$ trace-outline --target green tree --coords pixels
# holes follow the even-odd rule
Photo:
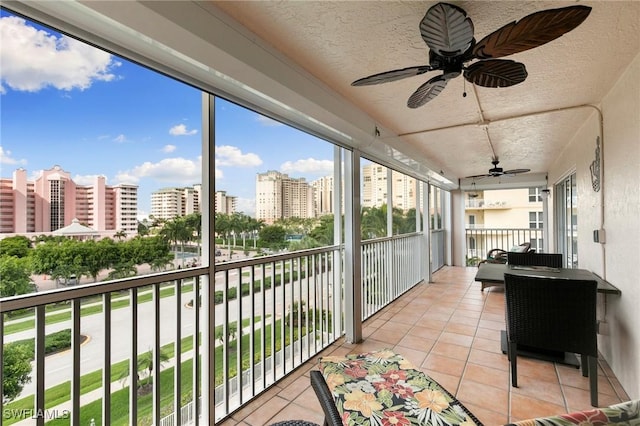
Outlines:
[[[0,240],[0,256],[14,256],[20,258],[25,257],[29,254],[29,250],[33,247],[32,246],[30,239],[24,236],[16,236],[12,237],[8,237]]]
[[[175,246],[180,245],[181,252],[184,252],[184,243],[190,240],[191,236],[184,217],[175,217],[173,220],[166,222],[160,231],[160,235]],[[178,252],[176,248],[175,257],[176,261],[177,259]],[[184,264],[184,258],[182,260]]]
[[[285,239],[286,233],[285,229],[281,226],[275,225],[271,225],[263,228],[260,232],[260,240],[262,246],[278,250],[284,248],[286,245]]]
[[[120,230],[114,234],[114,238],[118,239],[120,241],[126,238],[127,237],[127,233],[123,230]]]
[[[310,231],[309,235],[313,240],[317,241],[320,246],[328,246],[334,244],[334,215],[325,215],[320,218],[316,226]]]
[[[379,208],[375,207],[364,207],[361,212],[361,234],[363,240],[387,236],[387,208],[386,204]]]
[[[25,384],[30,382],[32,369],[31,362],[31,357],[28,349],[25,345],[9,344],[5,344],[3,350],[3,362],[2,395],[4,403],[11,401],[17,397],[21,392]]]
[[[117,262],[118,257],[118,246],[110,239],[106,238],[97,242],[91,240],[85,241],[81,246],[83,253],[82,261],[84,270],[88,275],[92,277],[94,282],[97,282],[97,277],[101,271],[110,267]]]
[[[234,341],[237,335],[237,323],[228,323],[227,330],[227,338],[229,342]],[[225,339],[223,329],[223,327],[218,327],[216,333],[216,339],[220,341],[220,344],[224,344]]]
[[[202,220],[200,212],[196,212],[185,216],[185,222],[188,229],[192,235],[191,239],[196,241],[198,248],[197,254],[201,257],[201,242],[202,224]]]
[[[35,285],[30,279],[31,271],[28,258],[19,258],[12,256],[2,256],[0,259],[0,297],[6,297],[29,293],[34,289]]]
[[[154,360],[153,351],[150,350],[142,354],[139,354],[137,358],[136,386],[139,391],[143,384],[140,378],[149,378],[149,384],[154,367]],[[160,349],[159,355],[160,367],[167,362],[170,358],[165,349]],[[126,367],[119,376],[119,380],[123,382],[130,376],[129,363],[127,363]]]

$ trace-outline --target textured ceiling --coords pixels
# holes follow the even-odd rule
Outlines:
[[[400,136],[388,140],[397,150],[424,155],[433,164],[454,174],[453,179],[487,172],[493,155],[498,156],[504,169],[529,168],[534,172],[546,172],[594,108],[574,108],[586,104],[598,105],[631,61],[640,51],[640,1],[571,2],[479,1],[451,2],[465,10],[473,22],[477,40],[505,25],[536,11],[579,4],[593,7],[590,16],[573,31],[545,45],[507,57],[525,64],[529,75],[522,84],[506,88],[486,88],[472,85],[461,77],[452,80],[438,97],[419,109],[410,109],[405,105],[409,96],[437,71],[381,85],[353,87],[349,84],[358,78],[385,71],[428,63],[428,48],[420,36],[418,25],[425,13],[435,2],[413,1],[215,1],[214,5],[370,116],[383,127]]]

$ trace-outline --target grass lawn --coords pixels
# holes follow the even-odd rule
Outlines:
[[[52,408],[69,400],[71,392],[71,382],[68,381],[46,389],[45,394],[45,408]],[[81,377],[80,384],[80,395],[84,394],[102,387],[102,370],[97,370]],[[7,410],[29,410],[34,408],[34,400],[33,395],[5,404],[3,408]],[[112,365],[111,370],[111,382],[117,382],[128,369],[129,360],[124,360]],[[181,339],[181,352],[184,353],[193,350],[193,336],[188,336]],[[165,352],[169,358],[173,358],[175,354],[175,345],[171,343],[161,347],[161,350]],[[5,419],[3,424],[8,426],[20,420],[19,419]],[[250,319],[243,319],[242,324],[243,328],[251,324]],[[255,317],[254,321],[259,322],[262,317]],[[216,333],[223,328],[219,325],[215,331]]]
[[[65,311],[55,314],[48,313],[45,321],[47,325],[56,323],[66,321],[71,319],[71,312],[68,310],[70,306],[57,304],[55,309],[47,310],[49,312],[54,312],[57,310]],[[4,325],[4,332],[6,335],[35,328],[35,319],[26,319],[22,321]],[[129,306],[129,299],[128,294],[112,299],[112,309],[117,309]],[[81,308],[81,316],[97,314],[102,312],[102,304]],[[174,288],[173,284],[169,284],[160,290],[160,298],[169,297],[174,296]],[[140,295],[138,298],[138,303],[144,303],[152,300],[152,293],[148,292]],[[187,293],[193,291],[193,284],[187,284],[182,287],[182,293]],[[83,304],[101,303],[102,297],[97,298],[92,298],[91,302],[83,302]],[[28,315],[32,318],[33,314]]]

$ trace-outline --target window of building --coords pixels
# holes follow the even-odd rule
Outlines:
[[[543,227],[543,212],[529,212],[529,228],[532,229],[542,229]]]
[[[537,187],[533,188],[529,188],[529,202],[542,202],[542,193],[541,188]]]

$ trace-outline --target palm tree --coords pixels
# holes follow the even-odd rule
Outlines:
[[[125,238],[126,238],[127,234],[124,230],[120,230],[114,234],[114,238],[118,239],[120,241]]]
[[[201,255],[201,237],[202,227],[201,212],[196,212],[185,216],[186,226],[195,237],[198,249],[197,252],[198,257],[202,256]]]
[[[160,234],[163,238],[171,243],[174,243],[176,247],[181,243],[181,252],[184,252],[184,243],[190,239],[190,235],[189,230],[183,217],[177,217],[172,220],[165,223],[163,227],[160,231]],[[178,253],[176,249],[174,260],[177,260]],[[184,263],[184,258],[182,258],[182,262]]]

